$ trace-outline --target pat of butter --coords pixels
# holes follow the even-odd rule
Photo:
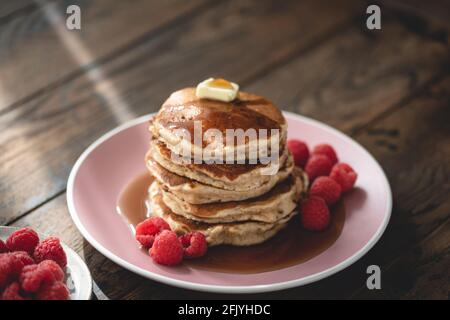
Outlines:
[[[229,102],[235,99],[239,90],[239,86],[235,83],[230,82],[224,79],[208,78],[210,79],[205,80],[197,85],[196,90],[196,96],[199,98],[204,98],[222,101]]]

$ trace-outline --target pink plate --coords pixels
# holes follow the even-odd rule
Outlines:
[[[391,214],[392,200],[390,186],[382,169],[376,161],[366,150],[353,140],[335,129],[311,119],[285,112],[289,127],[289,138],[297,138],[307,141],[309,145],[327,142],[334,146],[341,160],[350,163],[359,174],[355,190],[346,195],[345,202],[346,220],[342,233],[335,243],[324,252],[303,263],[275,271],[251,274],[234,274],[200,270],[185,266],[175,267],[166,267],[155,264],[144,252],[139,249],[128,227],[121,216],[116,213],[116,201],[123,188],[136,176],[145,171],[144,157],[149,141],[147,125],[150,115],[141,117],[125,124],[109,132],[93,143],[79,158],[71,171],[67,188],[67,200],[70,213],[78,229],[90,244],[107,257],[121,266],[142,276],[171,285],[197,290],[228,293],[245,293],[271,291],[289,288],[306,284],[325,278],[349,266],[368,252],[379,239],[387,226]]]

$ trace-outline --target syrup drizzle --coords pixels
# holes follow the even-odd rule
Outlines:
[[[329,228],[322,232],[310,232],[303,230],[297,215],[292,219],[286,228],[282,230],[274,237],[261,244],[243,247],[222,245],[209,248],[208,253],[202,258],[184,261],[183,263],[191,268],[228,273],[250,274],[277,270],[305,262],[315,257],[326,250],[340,237],[345,221],[345,206],[341,200],[332,210],[332,220]],[[130,229],[134,232],[134,227],[140,222],[151,215],[151,208],[148,204],[147,190],[153,179],[149,174],[145,173],[134,178],[126,187],[119,197],[117,205],[118,211],[130,225]]]

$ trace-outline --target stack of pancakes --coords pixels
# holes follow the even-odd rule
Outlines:
[[[174,93],[166,100],[158,114],[151,120],[149,129],[152,135],[149,150],[146,156],[146,164],[151,174],[155,179],[149,189],[149,199],[153,214],[161,217],[166,220],[174,231],[181,234],[196,231],[204,233],[209,245],[227,244],[234,245],[250,245],[262,242],[270,238],[285,226],[294,215],[298,201],[306,191],[308,182],[305,174],[299,169],[294,167],[293,159],[286,146],[287,124],[281,112],[269,101],[256,95],[240,92],[234,100],[230,102],[196,98],[195,88],[187,88]],[[270,164],[255,163],[251,164],[248,158],[245,163],[220,164],[203,162],[199,163],[175,160],[173,155],[186,156],[185,148],[190,147],[192,158],[196,149],[204,149],[211,142],[204,138],[201,144],[194,143],[194,124],[199,122],[203,133],[212,128],[219,130],[225,136],[225,129],[267,129],[269,134],[263,138],[267,140],[267,146],[271,146],[272,139],[276,139],[279,155],[273,174],[263,174]],[[262,142],[245,139],[239,144],[222,146],[224,152],[231,152],[237,155],[237,149],[245,150],[253,143]],[[190,132],[191,139],[182,138],[175,132],[181,129]],[[271,129],[278,129],[279,135],[270,134]],[[264,139],[258,135],[257,139]]]

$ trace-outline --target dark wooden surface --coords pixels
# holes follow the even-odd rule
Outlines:
[[[347,298],[448,299],[450,287],[450,200],[450,112],[449,25],[445,2],[432,1],[425,9],[421,1],[382,1],[382,30],[370,31],[365,28],[365,2],[356,0],[324,1],[210,1],[204,0],[136,1],[44,1],[11,0],[0,3],[0,225],[31,226],[42,232],[58,235],[84,258],[92,272],[95,283],[94,293],[97,299],[120,299],[269,298],[278,299]],[[329,278],[307,286],[268,294],[227,296],[195,292],[171,287],[142,278],[114,264],[95,250],[84,240],[71,221],[66,207],[65,192],[67,177],[77,157],[91,143],[106,131],[134,117],[156,111],[164,99],[177,88],[193,84],[209,76],[222,76],[240,83],[243,89],[267,96],[282,108],[326,122],[350,135],[365,146],[385,169],[393,189],[394,205],[392,219],[384,236],[368,254],[352,266]],[[64,22],[65,8],[70,4],[79,4],[82,11],[82,31],[67,31]],[[383,290],[370,291],[365,287],[366,269],[369,264],[381,265]]]

